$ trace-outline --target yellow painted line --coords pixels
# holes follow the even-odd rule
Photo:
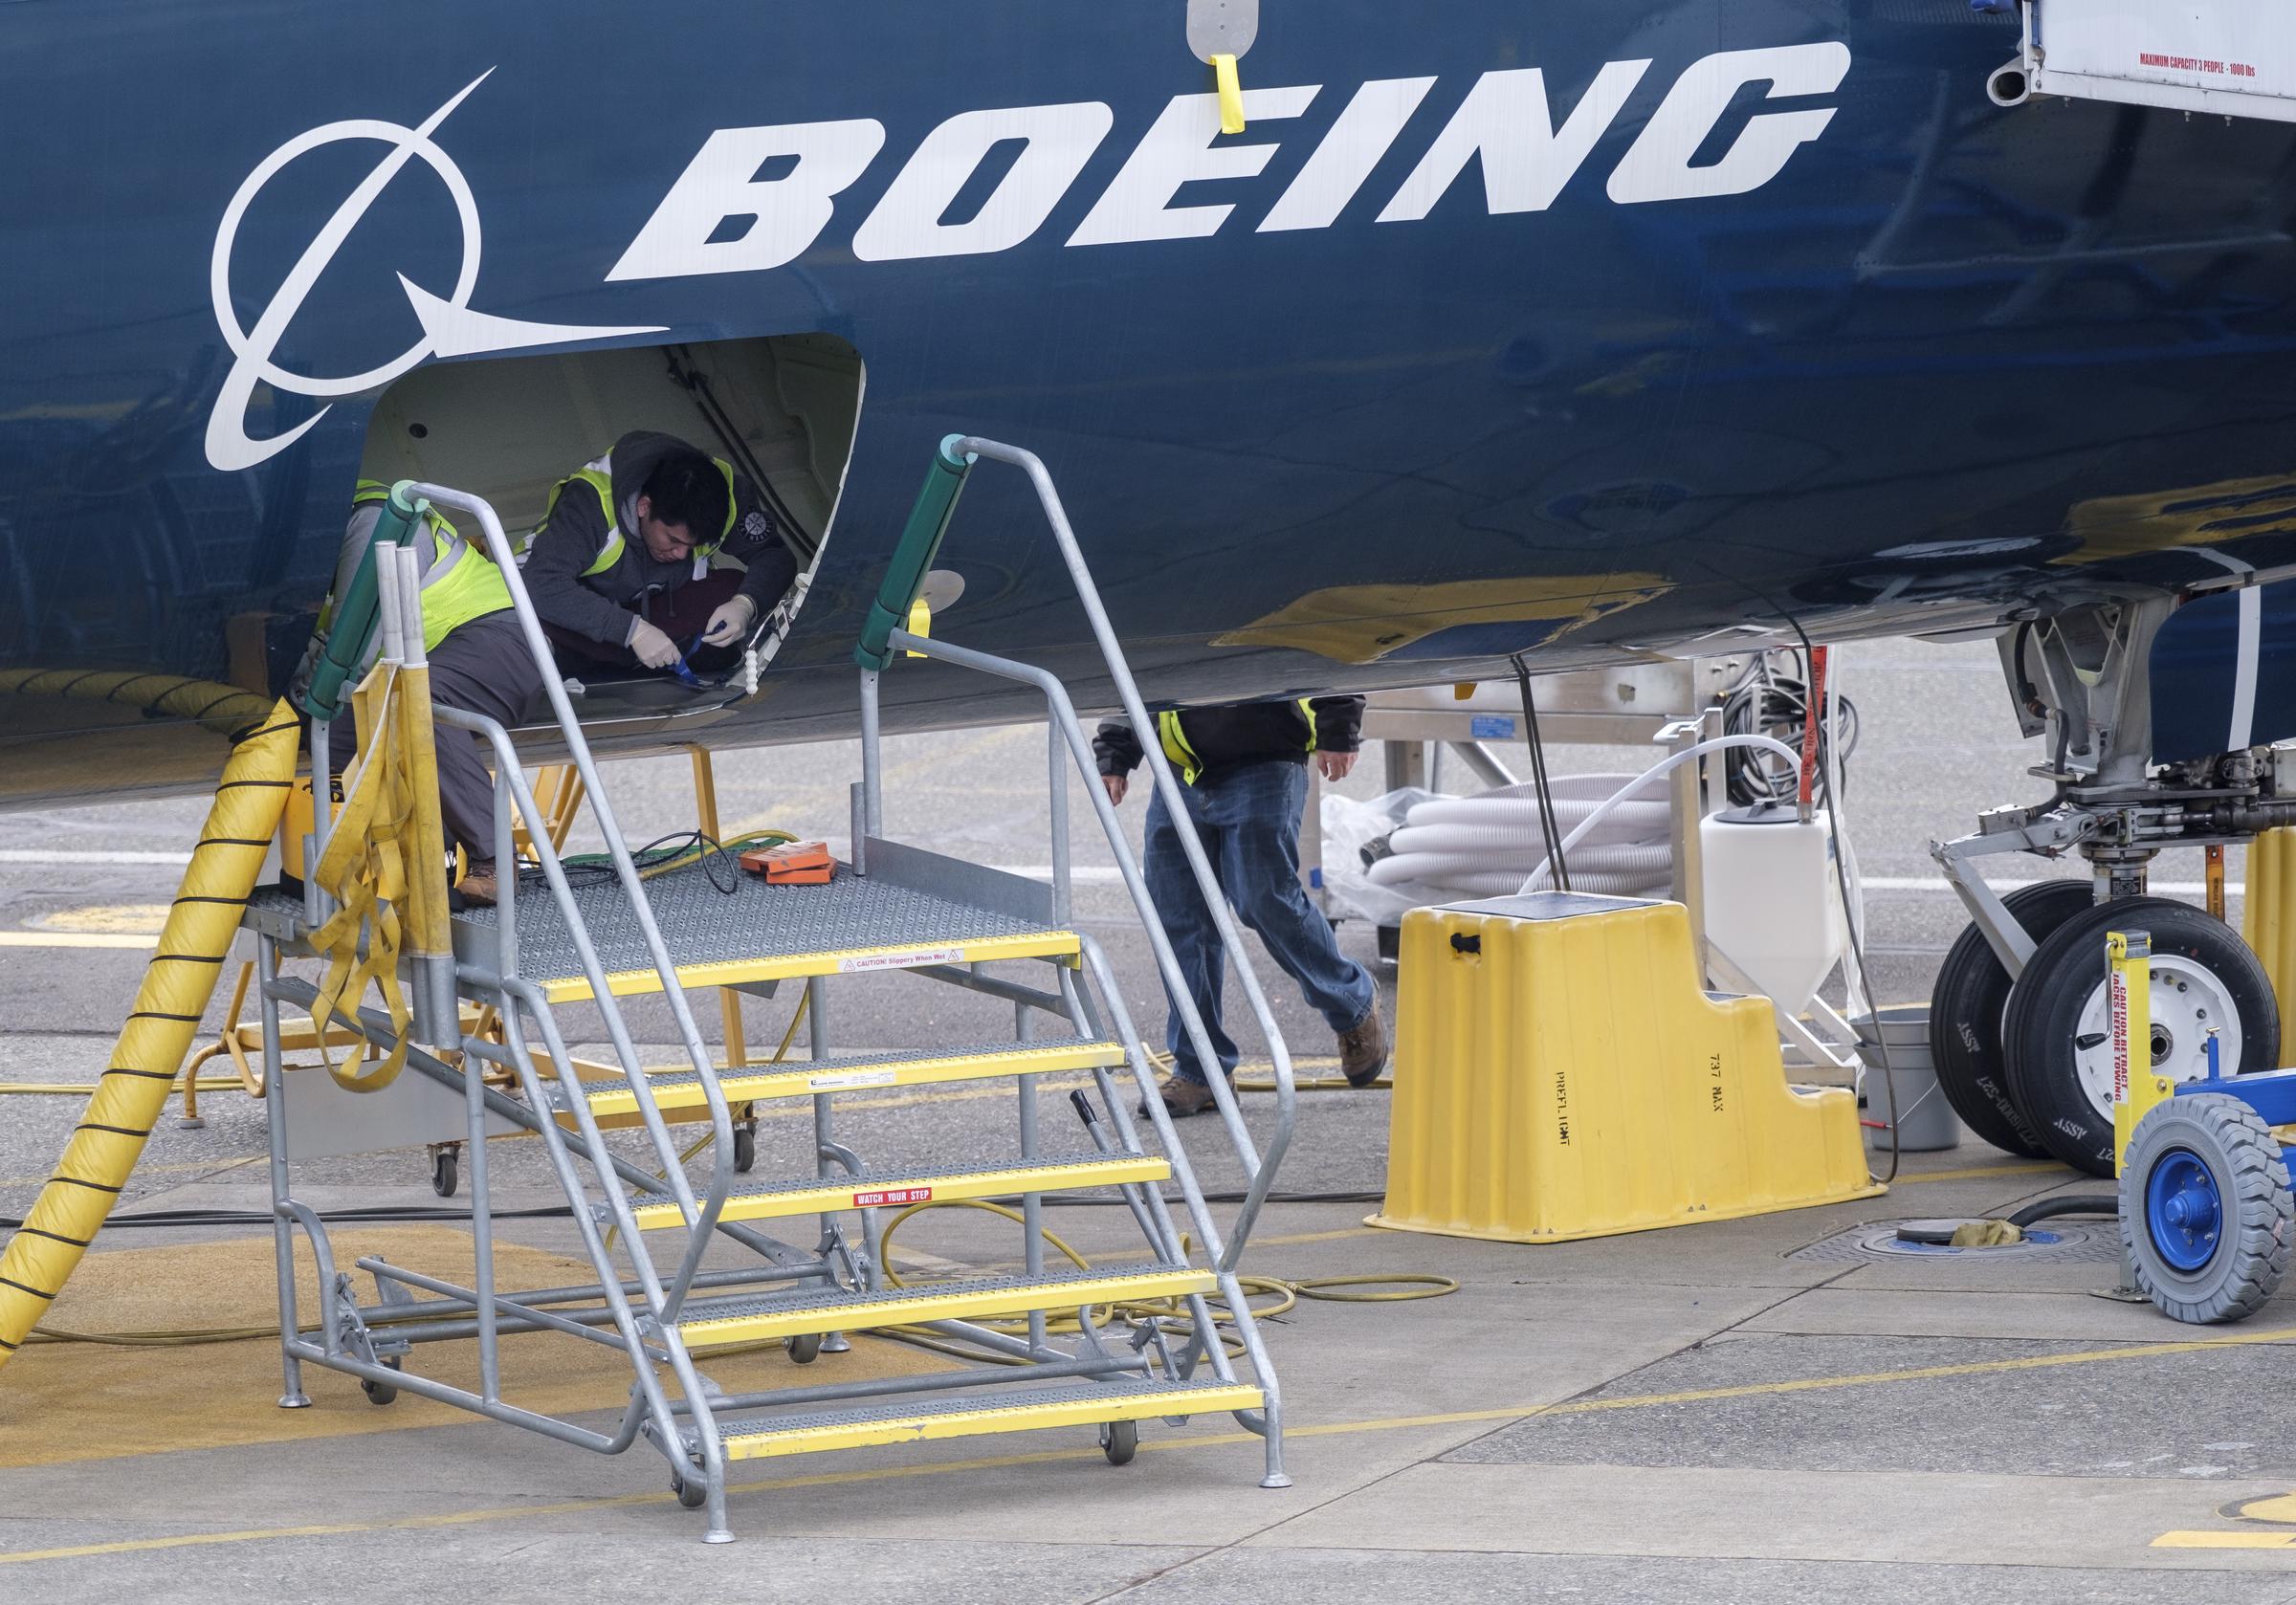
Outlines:
[[[921,1174],[857,1184],[851,1177],[761,1195],[733,1196],[720,1219],[737,1221],[843,1210],[989,1198],[1070,1188],[1160,1182],[1172,1176],[1169,1163],[1161,1157],[1122,1155],[1064,1165],[992,1169],[955,1175]],[[634,1213],[639,1227],[648,1230],[683,1227],[683,1210],[674,1202],[645,1205]]]
[[[2166,1533],[2152,1541],[2152,1547],[2173,1549],[2260,1550],[2296,1548],[2296,1534],[2280,1532],[2215,1530],[2178,1530]]]
[[[965,1319],[1085,1307],[1118,1300],[1147,1300],[1214,1292],[1217,1283],[1209,1271],[1184,1270],[1127,1274],[1119,1269],[1104,1276],[952,1292],[927,1286],[890,1291],[868,1300],[779,1308],[762,1313],[686,1320],[677,1329],[688,1344],[697,1348],[832,1330],[857,1330],[923,1321]]]
[[[41,949],[100,949],[149,950],[157,947],[158,935],[110,933],[31,932],[0,931],[0,947]]]
[[[1090,1044],[1036,1048],[1020,1045],[984,1054],[847,1064],[827,1069],[806,1062],[718,1071],[721,1088],[729,1103],[745,1103],[877,1088],[895,1088],[1066,1072],[1122,1064],[1123,1050],[1111,1044]],[[626,1085],[607,1083],[588,1094],[592,1113],[603,1116],[631,1113],[638,1108],[634,1092]],[[656,1102],[665,1110],[704,1107],[705,1099],[698,1083],[656,1088]],[[844,1108],[886,1107],[854,1101]],[[561,1115],[563,1125],[572,1116]]]
[[[88,905],[54,912],[35,921],[39,929],[61,932],[127,934],[156,935],[162,932],[171,906],[163,904]]]
[[[885,1419],[730,1436],[723,1442],[727,1459],[738,1461],[976,1436],[999,1432],[1048,1429],[1181,1414],[1210,1414],[1260,1408],[1266,1402],[1259,1388],[1242,1384],[1209,1389],[1181,1390],[1117,1399],[1079,1397],[1024,1405],[990,1406],[975,1410],[919,1414]]]
[[[2005,1177],[2054,1172],[2072,1177],[2076,1175],[2067,1167],[2052,1162],[2034,1162],[1997,1165],[1913,1174],[1901,1174],[1892,1184],[1897,1186],[1971,1179],[1981,1179],[1998,1176]]]
[[[2285,1493],[2247,1501],[2235,1511],[2227,1512],[2244,1520],[2284,1524],[2296,1523],[2296,1493]]]
[[[1270,1236],[1253,1235],[1249,1242],[1256,1248],[1284,1245],[1293,1245],[1360,1238],[1385,1238],[1393,1241],[1395,1234],[1377,1228],[1358,1226],[1347,1228],[1316,1232]]]
[[[1072,933],[1049,932],[924,944],[879,947],[676,966],[679,982],[686,987],[726,986],[758,981],[1032,957],[1056,957],[1072,960],[1079,953],[1079,938]],[[651,967],[608,974],[608,991],[615,997],[650,994],[661,991],[660,972]],[[584,1001],[594,996],[587,978],[576,976],[542,982],[544,993],[551,1002]]]
[[[2224,1337],[1890,1372],[1551,1404],[1524,1404],[1472,1411],[1288,1425],[1287,1438],[1326,1437],[1635,1409],[1715,1399],[1991,1374],[2190,1352],[2296,1339],[2296,1327]],[[432,1529],[534,1517],[665,1504],[676,1497],[666,1491],[469,1509],[378,1521],[180,1534],[35,1550],[0,1551],[0,1565],[302,1537]],[[1097,1448],[1045,1450],[959,1461],[867,1467],[761,1480],[728,1485],[731,1495],[845,1485],[1099,1460]],[[1255,1435],[1239,1431],[1152,1440],[1140,1443],[1142,1451],[1190,1449],[1256,1442]]]

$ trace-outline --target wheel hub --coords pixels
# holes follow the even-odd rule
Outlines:
[[[2242,1035],[2239,1012],[2229,990],[2213,971],[2182,955],[2156,955],[2151,966],[2150,1062],[2153,1071],[2180,1084],[2207,1074],[2207,1044],[2212,1028],[2216,1032],[2221,1069],[2227,1076],[2236,1073],[2241,1058]],[[2111,1041],[2109,978],[2100,979],[2084,1007],[2077,1026],[2074,1058],[2084,1089],[2100,1118],[2110,1121],[2114,1087]]]
[[[2152,1242],[2164,1260],[2180,1272],[2194,1272],[2206,1265],[2216,1253],[2223,1226],[2223,1203],[2213,1174],[2193,1151],[2177,1148],[2160,1158],[2147,1178],[2146,1202]]]

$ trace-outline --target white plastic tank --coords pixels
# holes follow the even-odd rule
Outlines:
[[[1805,824],[1793,805],[1767,805],[1716,813],[1700,824],[1707,938],[1774,1003],[1793,1014],[1802,1010],[1847,950],[1847,930],[1834,868],[1832,836],[1826,811],[1819,808]]]

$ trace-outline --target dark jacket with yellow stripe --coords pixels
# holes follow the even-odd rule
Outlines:
[[[692,532],[705,544],[689,560],[663,564],[649,554],[635,527],[634,503],[655,468],[667,454],[695,449],[675,437],[652,431],[631,431],[616,441],[609,454],[561,485],[520,567],[537,610],[547,623],[610,646],[627,644],[635,619],[648,614],[652,599],[709,573],[709,553],[722,551],[747,566],[739,589],[756,604],[758,618],[767,615],[796,576],[797,564],[752,482],[718,460],[732,492],[725,528]],[[593,473],[610,481],[610,508],[591,480]]]
[[[1193,784],[1245,765],[1271,761],[1305,763],[1313,751],[1357,752],[1365,699],[1359,696],[1326,696],[1310,699],[1260,701],[1187,709],[1157,715],[1160,744],[1181,777]],[[1093,744],[1101,775],[1126,776],[1140,762],[1144,753],[1129,721],[1118,719],[1100,724]]]

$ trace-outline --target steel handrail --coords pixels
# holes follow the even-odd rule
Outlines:
[[[489,550],[508,591],[530,655],[539,670],[556,721],[585,786],[585,800],[635,915],[668,1003],[710,1110],[714,1141],[711,1182],[707,1195],[697,1198],[687,1176],[575,904],[553,851],[542,854],[547,879],[622,1060],[626,1076],[690,1228],[688,1248],[667,1290],[661,1320],[673,1323],[693,1284],[734,1183],[732,1120],[716,1070],[613,811],[502,523],[485,498],[434,483],[408,480],[394,486],[393,498],[422,499],[465,511],[478,520]],[[532,809],[531,794],[520,797],[521,807]],[[528,820],[539,828],[540,814],[528,811]]]
[[[1049,671],[895,628],[889,639],[898,649],[1033,686],[1045,696],[1048,710],[1086,784],[1087,796],[1148,936],[1160,974],[1203,1063],[1216,1069],[1218,1062],[1136,857],[1105,790],[1098,785],[1090,744],[1065,686]],[[1264,1154],[1253,1141],[1225,1075],[1207,1077],[1218,1111],[1247,1171],[1247,1188],[1224,1249],[1214,1238],[1205,1246],[1224,1273],[1234,1270],[1292,1135],[1296,1093],[1280,1032],[1255,987],[1250,992],[1278,1073],[1277,1125]],[[1225,910],[1225,903],[1182,803],[1174,820],[1208,902],[1220,909],[1223,934],[1240,974],[1249,976],[1249,966]],[[1166,1122],[1158,1122],[1168,1148],[1177,1142]]]

